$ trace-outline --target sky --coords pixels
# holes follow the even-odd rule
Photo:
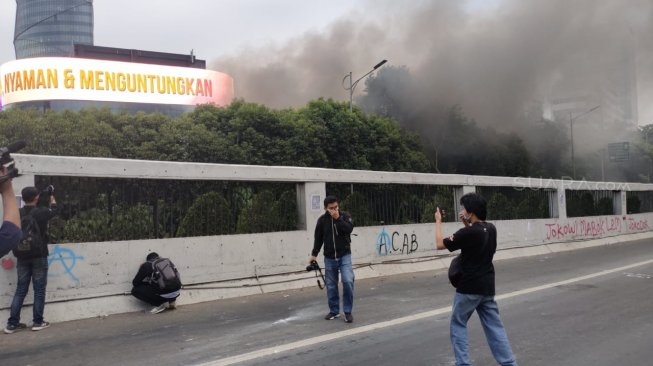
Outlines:
[[[516,116],[529,101],[540,100],[547,85],[564,70],[575,70],[579,80],[590,79],[602,70],[600,61],[617,57],[625,38],[637,48],[637,70],[639,121],[641,125],[653,123],[653,109],[648,102],[653,96],[653,75],[649,66],[653,60],[653,46],[650,41],[653,7],[650,0],[415,0],[408,1],[379,0],[94,0],[95,45],[187,54],[192,50],[198,58],[207,60],[209,68],[234,76],[236,96],[277,108],[302,106],[312,99],[322,97],[347,100],[350,94],[342,87],[343,77],[351,71],[355,78],[364,74],[382,59],[388,59],[387,67],[406,67],[414,78],[410,94],[417,108],[433,105],[433,98],[446,105],[459,104],[468,115],[482,123],[499,126],[517,121]],[[0,0],[0,63],[15,59],[12,40],[16,0]],[[355,91],[359,94],[365,89],[362,85]]]
[[[198,57],[207,60],[234,53],[246,48],[281,43],[310,31],[319,31],[336,19],[354,10],[363,1],[357,0],[188,0],[181,1],[164,0],[94,0],[95,44],[103,46],[139,49],[176,53],[188,53],[192,48]],[[0,0],[0,64],[14,59],[13,39],[16,0]]]

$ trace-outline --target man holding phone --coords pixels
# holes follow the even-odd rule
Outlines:
[[[343,290],[343,298],[344,322],[349,323],[353,322],[352,310],[353,306],[354,275],[351,257],[351,240],[350,236],[354,226],[351,216],[347,213],[339,209],[338,197],[329,195],[324,200],[325,214],[319,217],[315,228],[314,245],[308,264],[315,262],[320,251],[324,245],[324,254],[325,282],[327,290],[329,313],[325,316],[325,320],[332,320],[340,317],[340,300],[338,286],[338,277],[340,273]]]
[[[439,206],[434,214],[435,222],[435,240],[437,249],[446,249],[452,252],[461,249],[461,260],[462,276],[456,286],[456,291],[453,302],[450,325],[450,336],[455,357],[456,365],[471,365],[468,346],[468,337],[467,324],[472,314],[476,311],[479,316],[488,344],[495,359],[501,366],[517,366],[505,329],[499,314],[499,308],[494,298],[495,294],[495,270],[493,264],[493,259],[497,246],[497,230],[493,224],[486,222],[487,208],[486,200],[480,195],[476,193],[467,193],[461,197],[460,202],[462,208],[459,215],[464,227],[447,238],[443,237],[441,225],[442,221],[442,213]]]

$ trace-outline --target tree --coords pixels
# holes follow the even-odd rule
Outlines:
[[[184,217],[177,231],[177,237],[217,235],[231,234],[235,232],[235,223],[228,203],[218,192],[209,192],[196,198]]]

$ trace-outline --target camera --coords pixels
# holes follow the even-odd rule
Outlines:
[[[320,289],[325,289],[321,281],[320,283],[320,278],[326,283],[325,278],[323,274],[317,261],[314,260],[310,262],[310,263],[306,268],[306,272],[315,271],[315,275],[317,279],[317,284]]]
[[[48,196],[53,194],[55,189],[53,185],[51,184],[49,185],[41,191],[41,194],[48,195]]]
[[[46,187],[40,191],[39,195],[39,199],[36,206],[47,207],[50,205],[51,196],[53,195],[55,189],[53,185],[51,184]]]
[[[309,272],[315,270],[319,271],[320,269],[320,267],[317,261],[311,261],[311,263],[306,267],[306,271]]]
[[[5,175],[0,176],[0,183],[1,183],[19,176],[18,170],[15,166],[14,160],[10,154],[18,151],[26,146],[26,143],[23,141],[17,141],[5,147],[0,147],[0,163],[5,169]]]

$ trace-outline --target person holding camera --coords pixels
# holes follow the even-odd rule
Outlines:
[[[326,320],[332,320],[340,317],[340,301],[338,285],[338,278],[340,273],[342,283],[344,320],[347,324],[353,322],[352,312],[353,308],[354,275],[351,256],[351,236],[354,226],[352,218],[348,213],[339,210],[339,203],[337,197],[329,195],[324,200],[325,213],[317,219],[314,236],[314,246],[308,264],[317,264],[316,259],[323,245],[324,247],[324,257],[325,279],[329,312],[325,317]]]
[[[8,177],[6,169],[2,166],[2,183],[0,183],[0,194],[2,195],[3,209],[3,222],[0,228],[0,257],[3,257],[16,247],[22,237],[22,232],[20,228],[20,216],[17,202],[12,183],[11,177]]]
[[[459,216],[465,226],[449,237],[443,238],[441,225],[442,221],[442,215],[439,206],[434,214],[435,220],[435,240],[437,249],[447,249],[451,252],[461,250],[461,262],[462,275],[456,286],[456,292],[454,297],[450,325],[450,336],[457,366],[471,365],[468,347],[467,323],[474,311],[478,313],[488,344],[495,359],[501,366],[517,366],[503,323],[500,318],[498,306],[494,298],[495,294],[495,273],[492,261],[497,245],[497,230],[493,224],[485,222],[487,212],[485,199],[477,193],[467,193],[461,197],[460,202],[462,207]]]
[[[10,310],[10,316],[4,331],[8,334],[27,328],[26,323],[20,323],[20,315],[22,306],[29,289],[30,280],[33,284],[34,295],[33,310],[33,320],[32,331],[38,331],[49,327],[50,323],[43,319],[47,281],[49,251],[48,250],[49,237],[47,232],[49,220],[58,214],[57,206],[52,185],[42,192],[31,186],[24,188],[21,192],[25,206],[20,209],[21,224],[23,237],[17,247],[12,251],[17,260],[17,286]],[[49,207],[37,206],[41,195],[49,195]]]

